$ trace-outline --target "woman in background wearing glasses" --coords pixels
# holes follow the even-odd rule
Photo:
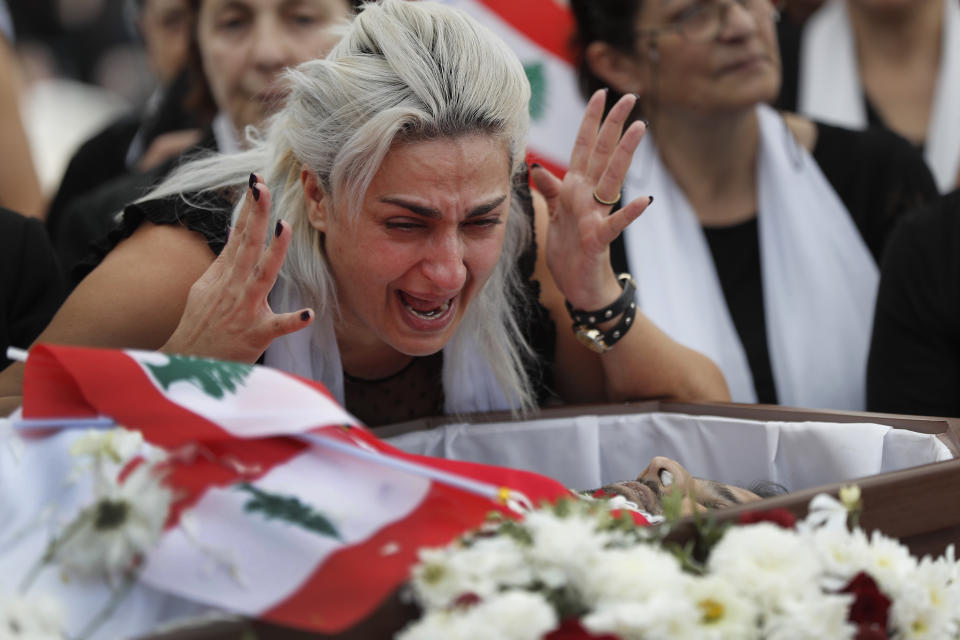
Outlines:
[[[611,251],[615,269],[632,271],[637,281],[641,309],[674,339],[713,358],[725,375],[734,401],[862,410],[865,400],[865,368],[878,275],[877,266],[888,232],[901,213],[935,195],[936,189],[922,159],[906,141],[886,132],[853,132],[776,111],[765,105],[777,96],[782,76],[774,26],[779,14],[770,0],[571,0],[576,20],[581,88],[586,92],[609,86],[608,106],[627,92],[640,96],[634,115],[651,123],[623,186],[624,202],[641,194],[654,194],[658,205],[626,230]],[[612,204],[618,194],[594,194]]]

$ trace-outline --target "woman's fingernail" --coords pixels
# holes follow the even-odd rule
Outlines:
[[[641,123],[642,121],[647,129],[648,129],[650,125],[649,121],[646,119],[641,119]]]
[[[311,315],[309,310],[303,310],[300,315],[300,319],[305,322],[309,320]]]
[[[649,200],[648,205],[649,206],[653,203],[654,199],[654,195],[650,195],[648,196]]]
[[[255,173],[251,172],[249,178],[249,184],[250,188],[253,188],[257,183],[257,178]]]
[[[255,185],[251,187],[251,188],[254,200],[259,202],[260,192],[259,188]]]
[[[535,169],[540,168],[543,166],[539,163],[534,162],[531,166],[531,169]]]
[[[278,220],[276,224],[275,231],[275,237],[279,237],[282,233],[283,229],[282,221]]]

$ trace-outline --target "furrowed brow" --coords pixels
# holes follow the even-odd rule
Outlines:
[[[425,206],[402,199],[387,196],[380,199],[381,202],[395,205],[406,209],[420,216],[432,219],[442,219],[442,212],[435,208]],[[470,211],[466,216],[468,219],[481,216],[486,214],[500,206],[506,199],[506,194],[486,203],[481,204]]]

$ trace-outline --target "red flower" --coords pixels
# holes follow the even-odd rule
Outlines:
[[[777,508],[761,511],[751,511],[741,514],[739,518],[738,523],[742,525],[746,525],[764,522],[770,522],[786,529],[792,529],[795,525],[796,519],[792,512],[782,508]]]
[[[470,592],[466,592],[457,597],[453,604],[456,607],[469,608],[481,602],[482,600],[476,593]]]
[[[545,635],[543,640],[620,640],[618,636],[611,634],[593,635],[582,626],[578,618],[568,618],[556,629]]]
[[[854,637],[854,640],[890,640],[885,630],[871,624],[872,625],[860,625]]]
[[[855,599],[849,610],[848,620],[859,626],[857,638],[869,639],[876,638],[886,638],[888,615],[891,602],[880,590],[873,578],[864,572],[858,572],[840,592],[852,594]],[[883,635],[876,635],[874,630],[879,632]]]

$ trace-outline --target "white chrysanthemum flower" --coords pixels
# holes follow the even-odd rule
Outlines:
[[[475,627],[489,626],[495,633],[494,637],[506,640],[539,640],[543,635],[557,627],[559,623],[555,610],[541,594],[523,591],[507,591],[485,600],[469,610],[468,616]]]
[[[546,510],[531,512],[525,516],[524,526],[531,536],[532,542],[528,555],[537,577],[551,588],[560,588],[592,569],[593,560],[606,544],[614,538],[609,533],[596,531],[597,520],[593,515],[573,514],[566,517],[559,517]]]
[[[820,586],[831,591],[837,591],[845,586],[850,579],[870,564],[869,542],[864,532],[858,528],[852,532],[844,528],[825,527],[812,532],[809,538],[823,566],[824,573]]]
[[[874,530],[870,536],[866,559],[867,563],[862,569],[874,578],[881,590],[893,600],[897,599],[908,575],[912,574],[917,566],[916,559],[910,555],[909,550],[897,540],[884,535],[878,530]]]
[[[821,528],[841,529],[846,530],[849,511],[845,505],[829,494],[818,494],[809,502],[808,514],[805,519],[797,523],[797,530],[803,532]]]
[[[55,558],[65,570],[84,576],[105,576],[114,581],[130,569],[134,560],[153,547],[160,536],[168,515],[173,493],[161,483],[153,467],[142,463],[128,475],[122,484],[109,476],[104,476],[100,482],[103,492],[93,505],[85,509],[66,527],[56,543]]]
[[[762,637],[766,640],[820,640],[828,638],[832,640],[843,640],[853,638],[856,632],[855,626],[847,621],[849,607],[853,599],[849,594],[832,594],[808,593],[802,596],[790,597],[788,594],[766,614]]]
[[[25,597],[6,594],[0,596],[0,640],[61,640],[65,637],[63,612],[58,602],[48,597]]]
[[[696,624],[699,612],[692,602],[681,594],[671,593],[661,593],[642,601],[619,601],[599,604],[593,611],[582,618],[581,622],[584,628],[594,634],[611,633],[623,640],[672,640],[682,638],[700,638]]]
[[[558,619],[552,607],[538,594],[520,591],[508,591],[467,608],[459,607],[448,610],[430,610],[419,620],[405,629],[396,636],[397,640],[539,640],[545,634],[557,627]]]
[[[710,573],[719,575],[739,587],[742,592],[762,603],[781,600],[788,596],[801,596],[808,591],[819,591],[817,580],[820,576],[821,566],[816,553],[802,537],[793,532],[767,522],[762,522],[753,525],[729,529],[712,551],[707,564]]]
[[[462,595],[472,593],[485,599],[508,587],[523,586],[533,582],[533,574],[524,557],[523,549],[508,535],[476,539],[469,547],[449,547],[442,549],[425,549],[420,551],[420,563],[414,568],[412,583],[417,600],[427,608],[446,608]]]
[[[957,598],[957,587],[952,581],[952,567],[946,563],[925,557],[919,564],[915,570],[905,577],[897,597],[893,602],[890,612],[892,626],[899,631],[898,638],[949,638],[956,637],[957,629],[957,619],[960,603]]]
[[[753,601],[741,594],[735,586],[720,576],[707,576],[702,578],[690,580],[687,586],[687,596],[696,608],[699,614],[694,637],[704,640],[748,640],[759,637],[759,610]]]
[[[573,585],[581,594],[584,604],[593,609],[603,603],[631,601],[640,602],[659,594],[682,594],[691,577],[683,573],[675,557],[657,547],[641,544],[632,547],[609,549],[595,555],[588,571],[574,581]]]
[[[118,427],[113,429],[105,430],[89,429],[70,446],[70,453],[74,456],[89,456],[106,458],[118,464],[131,458],[140,451],[144,441],[141,432]]]

